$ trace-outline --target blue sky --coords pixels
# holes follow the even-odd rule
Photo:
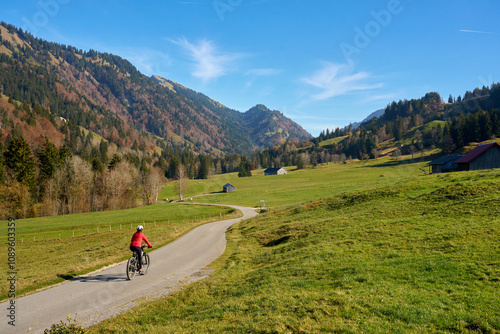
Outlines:
[[[327,128],[332,129],[360,121],[372,112],[385,106],[394,100],[418,98],[431,91],[437,91],[446,101],[450,93],[455,97],[476,87],[500,81],[500,19],[500,0],[463,1],[391,0],[372,1],[294,0],[175,0],[148,1],[114,0],[105,1],[85,0],[20,0],[3,2],[0,19],[29,31],[40,38],[81,48],[116,54],[131,61],[145,75],[157,74],[205,94],[229,107],[244,112],[258,103],[279,110],[315,135]]]

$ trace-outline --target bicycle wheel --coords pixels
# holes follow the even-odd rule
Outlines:
[[[127,263],[126,271],[127,277],[130,281],[131,280],[135,277],[137,269],[137,266],[136,259],[133,255],[132,257],[130,257]]]
[[[145,253],[143,253],[142,260],[142,269],[144,274],[148,274],[147,273],[149,269],[150,263],[150,259],[149,254]]]

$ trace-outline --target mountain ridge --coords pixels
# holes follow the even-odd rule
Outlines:
[[[189,97],[191,101],[196,101],[206,108],[214,110],[219,116],[224,118],[232,126],[237,127],[239,133],[248,133],[253,150],[256,150],[282,144],[285,140],[300,141],[313,138],[302,127],[276,110],[272,110],[261,104],[258,104],[246,111],[242,112],[232,109],[200,92],[197,92],[174,81],[164,78],[158,75],[153,75],[151,78],[169,90]],[[263,127],[267,131],[262,131]]]
[[[148,77],[138,71],[129,61],[118,56],[93,50],[83,51],[73,47],[45,41],[4,22],[0,24],[0,50],[2,70],[0,79],[1,93],[21,103],[41,106],[53,118],[63,117],[71,122],[73,128],[77,125],[92,131],[120,147],[132,147],[134,142],[143,143],[151,152],[162,140],[167,145],[180,145],[196,152],[219,156],[229,153],[248,153],[278,144],[277,139],[299,141],[312,138],[302,127],[280,114],[270,132],[287,134],[284,136],[271,136],[257,137],[250,135],[263,136],[257,129],[249,129],[242,113],[228,108],[221,103],[170,80],[158,76]],[[60,124],[53,124],[59,132]],[[6,133],[10,133],[13,129],[7,128]],[[29,131],[23,131],[25,135],[29,136]]]

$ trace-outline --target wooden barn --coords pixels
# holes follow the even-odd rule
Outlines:
[[[234,186],[228,183],[223,186],[223,192],[235,192],[237,188]]]
[[[448,172],[456,170],[457,166],[454,162],[459,159],[463,155],[447,155],[438,158],[434,160],[428,164],[431,168],[431,173],[434,174],[444,172]]]
[[[270,167],[272,168],[268,168],[264,171],[264,175],[266,176],[271,175],[283,175],[287,174],[287,172],[284,168],[280,168]]]
[[[480,145],[454,162],[457,164],[457,171],[479,170],[486,169],[500,168],[500,144],[496,142]]]

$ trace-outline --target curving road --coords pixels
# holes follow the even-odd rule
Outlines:
[[[103,320],[135,305],[148,298],[153,298],[170,293],[180,286],[205,277],[211,272],[204,268],[224,252],[226,244],[225,231],[233,224],[243,219],[247,219],[257,215],[254,209],[237,206],[228,206],[239,210],[243,213],[243,217],[215,222],[203,225],[195,229],[171,243],[149,253],[152,265],[147,275],[137,277],[131,281],[127,280],[125,272],[125,263],[121,263],[110,268],[86,275],[37,293],[16,299],[16,318],[15,327],[8,324],[7,312],[8,302],[0,303],[1,315],[0,333],[41,333],[53,324],[77,315],[77,322],[84,326],[89,326]]]

